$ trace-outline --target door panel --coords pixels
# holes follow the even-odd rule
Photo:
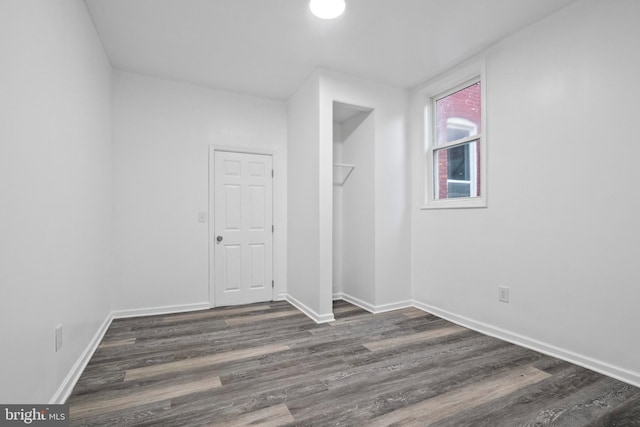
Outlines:
[[[263,301],[273,300],[272,277],[273,273],[272,260],[273,245],[272,218],[272,156],[230,152],[214,151],[214,223],[212,239],[213,253],[214,306],[244,304]]]
[[[225,231],[234,230],[240,230],[241,226],[241,185],[225,185],[224,187],[226,208],[224,214],[225,214],[224,223]]]
[[[249,208],[251,216],[250,219],[250,228],[253,230],[265,230],[265,187],[251,186],[249,190],[250,192],[250,206]]]
[[[253,289],[264,288],[266,284],[265,283],[265,270],[264,266],[265,254],[265,246],[262,244],[251,244],[250,247],[250,256],[251,270],[250,287]]]
[[[224,286],[224,291],[239,291],[241,287],[241,273],[242,269],[241,256],[241,249],[240,245],[234,245],[228,244],[221,246],[220,254],[224,259],[222,263],[224,267],[223,271],[221,271],[222,277],[222,282]]]

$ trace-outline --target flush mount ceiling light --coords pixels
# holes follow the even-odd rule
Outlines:
[[[338,17],[344,12],[345,8],[345,0],[310,0],[309,6],[313,14],[318,17],[322,19],[333,19]]]

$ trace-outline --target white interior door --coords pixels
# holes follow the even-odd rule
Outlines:
[[[272,166],[272,156],[264,155],[219,151],[214,151],[214,232],[212,236],[214,263],[214,305],[219,306],[243,304],[273,300],[272,279],[273,275],[272,256],[273,248],[272,193],[273,189]]]

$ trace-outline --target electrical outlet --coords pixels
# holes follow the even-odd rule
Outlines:
[[[205,223],[207,220],[207,212],[199,212],[198,215],[198,221],[201,223]]]
[[[509,303],[509,288],[504,286],[500,286],[499,285],[498,290],[499,301],[507,303]]]
[[[62,347],[63,343],[62,339],[62,335],[63,329],[62,331],[63,326],[64,325],[60,324],[55,328],[55,351],[58,352]]]

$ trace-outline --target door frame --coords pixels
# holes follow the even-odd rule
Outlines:
[[[209,284],[208,282],[209,305],[210,309],[216,307],[215,302],[215,262],[214,258],[215,246],[215,214],[214,210],[215,192],[215,152],[228,152],[244,154],[267,155],[272,156],[272,167],[275,172],[277,154],[275,150],[250,147],[217,145],[209,144],[208,165],[208,252]],[[275,250],[279,227],[275,227],[273,234],[272,245],[272,279],[276,281],[276,265],[278,265],[276,259],[277,251]],[[272,221],[275,226],[276,222],[275,211],[276,189],[274,175],[272,189]],[[272,290],[272,300],[276,300],[276,286]]]

